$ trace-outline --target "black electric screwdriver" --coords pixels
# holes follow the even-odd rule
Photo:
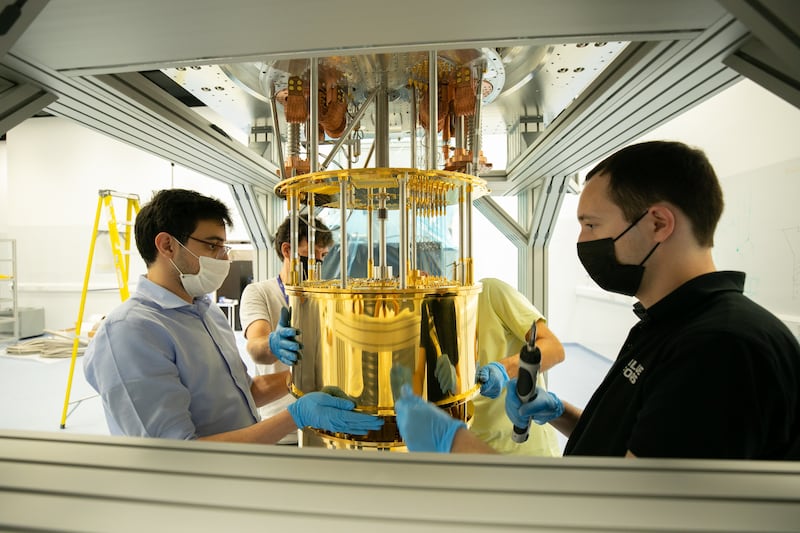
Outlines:
[[[538,347],[535,346],[536,332],[536,324],[534,320],[529,333],[529,340],[523,346],[520,352],[520,357],[516,393],[520,401],[523,405],[536,399],[536,384],[541,362],[541,353]],[[528,440],[530,421],[525,428],[514,426],[512,436],[513,441],[517,443],[522,443]]]

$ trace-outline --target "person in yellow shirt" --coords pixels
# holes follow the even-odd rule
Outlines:
[[[543,372],[563,361],[565,357],[563,345],[547,326],[545,319],[526,297],[509,284],[494,278],[481,279],[483,287],[478,300],[477,330],[479,367],[476,375],[481,385],[481,395],[474,400],[475,411],[471,430],[482,440],[500,453],[539,456],[561,456],[555,429],[548,425],[531,425],[530,434],[526,442],[518,444],[511,439],[512,425],[505,412],[506,381],[516,377],[519,365],[519,352],[523,344],[527,342],[532,323],[536,322],[536,346],[540,349],[542,357],[537,386],[545,388]]]

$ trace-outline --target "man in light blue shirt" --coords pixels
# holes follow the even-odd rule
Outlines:
[[[267,376],[250,377],[239,355],[234,336],[225,315],[206,295],[218,289],[228,272],[226,229],[232,223],[227,207],[219,201],[189,190],[171,189],[158,192],[136,217],[135,230],[137,247],[147,266],[147,274],[140,279],[135,294],[109,314],[98,330],[84,357],[84,369],[87,380],[100,394],[111,433],[115,435],[245,442],[274,443],[293,429],[309,426],[330,431],[363,434],[382,426],[381,418],[353,411],[353,402],[318,392],[306,394],[285,410],[265,420],[261,421],[256,408],[286,394],[287,383],[279,383]],[[282,340],[298,351],[297,330],[287,337],[286,331],[279,332]]]

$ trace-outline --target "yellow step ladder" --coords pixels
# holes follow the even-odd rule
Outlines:
[[[134,218],[139,212],[139,195],[119,193],[111,190],[103,189],[98,192],[99,196],[84,280],[79,310],[76,325],[65,397],[60,425],[61,429],[65,428],[76,361],[92,264],[99,228],[101,215],[104,205],[107,211],[107,219],[108,229],[121,299],[123,302],[129,298],[128,280],[130,261],[130,245]],[[121,236],[114,208],[114,198],[126,199],[126,218],[124,224],[124,240]]]

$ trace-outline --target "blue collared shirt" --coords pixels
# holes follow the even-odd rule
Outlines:
[[[101,396],[110,432],[115,435],[191,439],[242,428],[260,420],[250,390],[252,381],[239,354],[234,335],[224,314],[208,297],[196,298],[191,305],[173,293],[142,276],[133,296],[110,313],[97,331],[84,356],[84,370],[87,381]]]

